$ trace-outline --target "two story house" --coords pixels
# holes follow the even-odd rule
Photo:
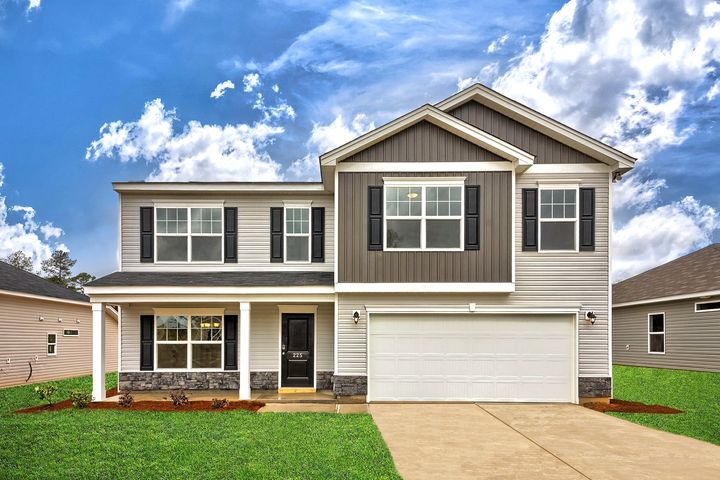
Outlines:
[[[319,157],[322,181],[315,183],[179,183],[125,182],[113,184],[120,201],[118,271],[87,285],[94,313],[94,399],[103,399],[103,304],[120,306],[119,389],[237,389],[240,399],[250,398],[252,388],[286,392],[333,390],[336,395],[362,395],[369,401],[473,401],[572,402],[611,397],[610,231],[612,206],[611,183],[633,167],[635,159],[481,85],[475,85],[433,105],[425,105]]]

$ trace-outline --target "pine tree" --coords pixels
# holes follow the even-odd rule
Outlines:
[[[2,260],[3,261],[20,269],[24,270],[28,272],[33,273],[33,267],[32,258],[24,253],[23,251],[19,250],[12,253]]]
[[[65,287],[69,286],[72,273],[72,269],[77,262],[69,256],[69,252],[62,250],[55,250],[51,256],[51,257],[41,262],[41,270],[45,278],[52,282]]]

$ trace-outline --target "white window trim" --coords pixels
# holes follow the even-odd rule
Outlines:
[[[212,203],[214,204],[155,204],[153,210],[153,235],[154,263],[172,265],[184,264],[203,265],[212,265],[223,264],[225,256],[224,233],[225,224],[224,217],[224,204]],[[221,230],[219,234],[193,234],[191,231],[191,208],[220,208],[221,212]],[[157,209],[162,208],[187,209],[187,233],[157,233]],[[221,240],[221,254],[219,261],[192,261],[191,257],[192,253],[192,237],[195,236],[219,237]],[[187,253],[186,260],[159,261],[157,254],[158,236],[179,237],[183,237],[187,238]]]
[[[665,312],[656,312],[652,313],[649,313],[647,318],[648,344],[648,354],[657,355],[665,355],[666,351],[666,319]],[[650,341],[651,335],[662,335],[663,341],[663,352],[657,352],[651,351],[651,343]],[[651,317],[655,315],[662,315],[663,319],[663,328],[662,332],[651,332]]]
[[[225,354],[224,350],[225,338],[225,317],[224,313],[218,313],[217,310],[202,311],[193,309],[181,311],[176,310],[171,312],[164,310],[155,311],[153,317],[154,363],[154,371],[165,372],[220,372],[224,371],[224,364]],[[191,316],[217,316],[222,318],[221,322],[222,328],[222,340],[218,341],[195,341],[191,340]],[[161,341],[157,340],[157,316],[169,316],[167,315],[183,316],[187,317],[187,341],[169,341],[165,340]],[[220,368],[204,368],[200,369],[192,368],[192,344],[221,344]],[[187,345],[186,360],[187,368],[158,368],[158,344],[183,344]]]
[[[552,254],[557,253],[579,253],[579,205],[580,201],[579,196],[579,184],[559,184],[547,183],[538,185],[538,202],[537,206],[538,222],[538,253]],[[575,190],[576,205],[575,206],[575,219],[543,219],[541,212],[541,199],[543,190]],[[574,237],[575,248],[568,250],[542,250],[542,223],[545,222],[575,222],[575,232]]]
[[[63,332],[63,336],[66,337],[78,337],[79,335],[79,329],[64,329]],[[73,331],[78,333],[76,334],[66,334],[67,331]]]
[[[455,252],[464,251],[464,230],[465,224],[464,220],[465,210],[465,177],[439,177],[435,178],[429,177],[407,178],[383,177],[383,250],[394,252],[412,252],[416,251],[437,252]],[[427,187],[438,187],[440,186],[461,187],[460,199],[461,207],[460,215],[450,216],[426,216],[426,209],[427,196],[426,191]],[[421,216],[387,216],[387,187],[417,187],[421,189]],[[456,248],[426,248],[426,220],[460,220],[460,246]],[[392,248],[387,246],[387,220],[420,220],[420,248]]]
[[[698,305],[702,305],[712,303],[720,303],[720,299],[716,299],[716,300],[705,301],[701,302],[696,302],[695,305],[695,313],[699,313],[712,312],[720,311],[720,308],[716,308],[708,309],[698,310]]]
[[[311,242],[312,228],[312,202],[308,202],[304,203],[283,203],[283,263],[290,264],[311,264],[312,248]],[[287,234],[287,209],[308,209],[308,234]],[[289,236],[294,237],[306,237],[308,244],[308,256],[307,260],[287,260],[287,239]]]
[[[49,356],[57,356],[58,350],[58,336],[57,332],[46,332],[46,355]],[[54,353],[48,353],[48,349],[47,347],[51,345],[54,345]],[[50,335],[55,335],[55,341],[54,343],[50,342],[48,336]]]

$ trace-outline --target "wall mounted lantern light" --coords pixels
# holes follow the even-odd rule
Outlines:
[[[353,317],[352,315],[353,320],[356,325],[358,324],[360,319],[360,314],[357,310],[353,312]]]
[[[586,319],[587,320],[592,324],[594,324],[597,318],[593,311],[587,311],[585,315]]]

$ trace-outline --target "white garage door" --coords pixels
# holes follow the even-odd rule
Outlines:
[[[374,401],[485,401],[558,402],[573,402],[574,398],[574,322],[572,316],[527,315],[390,315],[372,314],[369,326],[369,399]]]

